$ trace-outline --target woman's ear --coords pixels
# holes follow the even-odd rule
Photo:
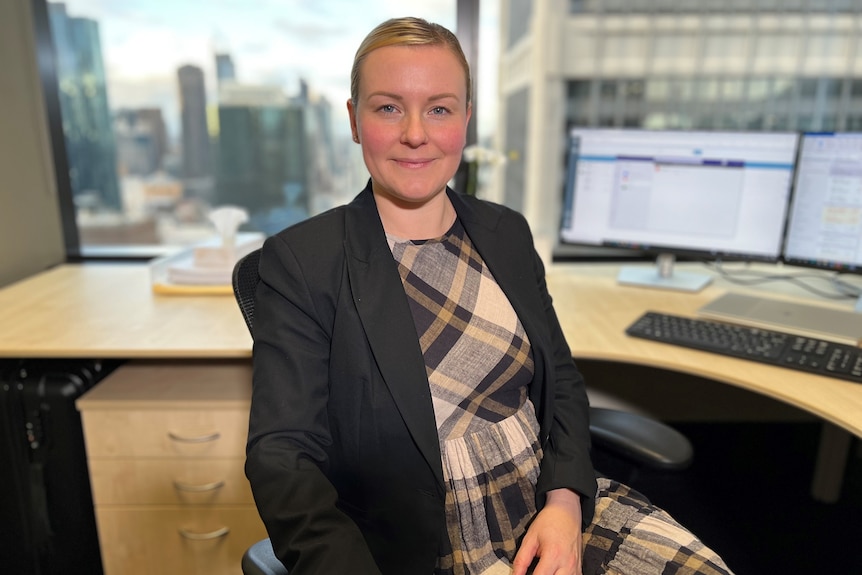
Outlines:
[[[359,143],[359,133],[358,124],[357,120],[355,107],[352,99],[348,99],[346,103],[349,116],[351,133],[352,133],[352,138],[354,142]]]

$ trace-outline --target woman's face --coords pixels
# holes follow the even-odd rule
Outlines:
[[[454,54],[445,46],[390,46],[371,51],[361,65],[357,104],[347,101],[352,130],[362,146],[364,160],[373,181],[374,192],[397,204],[406,206],[424,203],[443,191],[459,166],[471,110],[466,101],[466,81],[464,71]]]

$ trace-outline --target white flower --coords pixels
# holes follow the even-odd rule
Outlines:
[[[467,162],[479,165],[498,165],[505,162],[505,157],[497,151],[477,145],[472,145],[464,148],[463,153],[463,159]]]

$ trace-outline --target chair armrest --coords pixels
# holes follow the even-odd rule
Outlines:
[[[693,449],[687,438],[669,426],[654,419],[628,412],[606,408],[590,407],[590,429],[593,442],[596,446],[602,447],[618,455],[654,469],[680,470],[689,466],[693,457]]]
[[[242,558],[241,565],[243,575],[288,575],[288,571],[275,555],[269,537],[254,544],[246,550]]]

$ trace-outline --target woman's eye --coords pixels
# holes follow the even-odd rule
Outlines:
[[[384,105],[379,108],[380,111],[386,113],[394,113],[396,110],[395,106],[388,104]]]
[[[431,114],[434,115],[442,115],[447,113],[448,109],[444,107],[440,106],[438,106],[431,109]]]

